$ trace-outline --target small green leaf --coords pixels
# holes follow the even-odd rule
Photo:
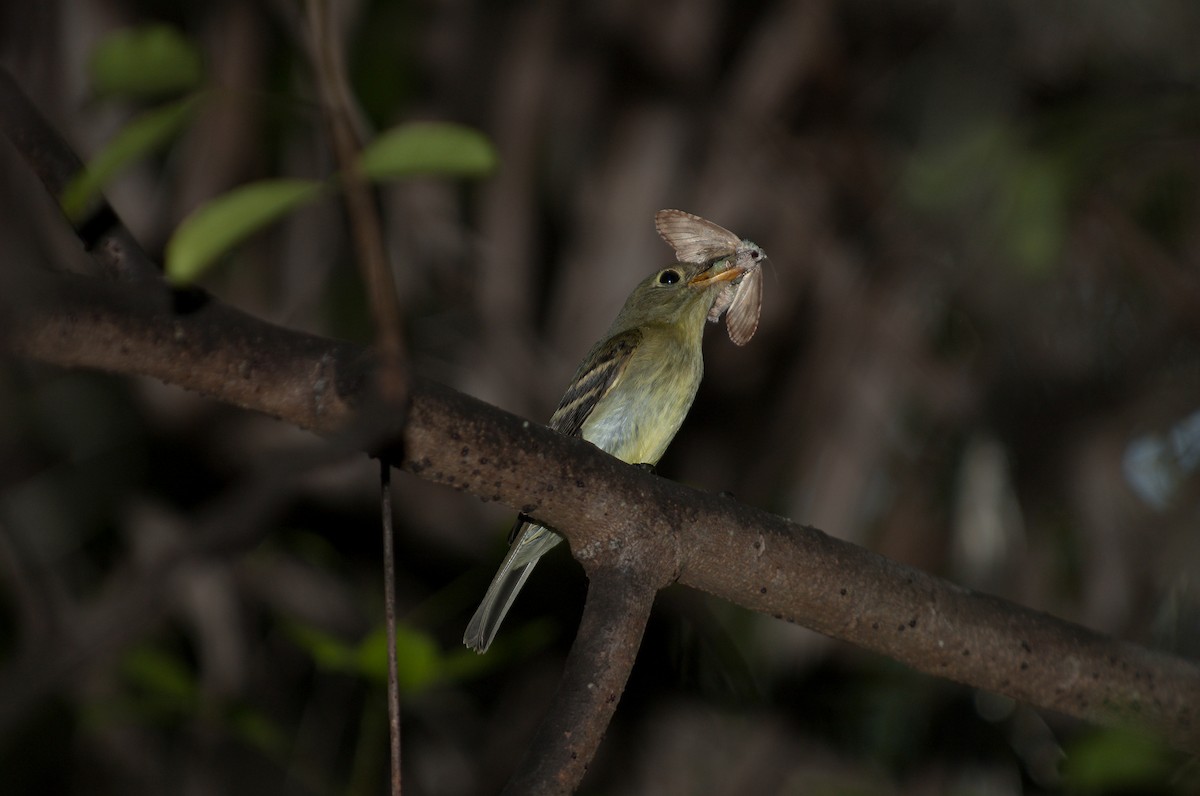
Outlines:
[[[310,654],[318,667],[328,670],[351,674],[376,682],[385,682],[387,675],[387,648],[386,633],[382,627],[376,629],[356,645],[351,645],[323,632],[301,624],[289,624],[288,629],[289,636]],[[425,632],[399,624],[397,630],[397,654],[398,676],[401,689],[406,692],[418,691],[442,679],[442,656],[434,640]]]
[[[1172,771],[1172,756],[1169,750],[1153,739],[1140,733],[1124,729],[1099,729],[1079,739],[1067,749],[1062,772],[1070,787],[1078,792],[1092,792],[1126,790],[1158,791]]]
[[[165,271],[168,279],[178,285],[192,282],[220,257],[245,238],[298,207],[319,198],[327,187],[323,182],[300,179],[272,179],[249,184],[233,190],[199,207],[180,224],[167,244]]]
[[[1047,276],[1060,258],[1065,236],[1068,196],[1067,173],[1053,158],[1027,152],[1022,159],[1017,160],[999,182],[997,202],[993,209],[992,220],[1013,261],[1031,275]]]
[[[1020,155],[1019,143],[1010,125],[1002,121],[981,120],[972,127],[949,139],[916,151],[909,159],[902,176],[902,184],[909,202],[924,212],[940,213],[973,203],[990,196],[998,179]]]
[[[280,727],[268,716],[251,707],[237,707],[230,711],[227,720],[233,735],[251,747],[269,754],[284,754],[288,748],[287,737]]]
[[[465,126],[449,123],[422,122],[405,124],[381,134],[360,153],[359,169],[372,180],[380,181],[421,174],[466,177],[484,176],[492,171],[497,163],[495,153],[487,137],[477,130]]]
[[[414,628],[398,625],[396,629],[397,671],[400,689],[405,692],[413,692],[426,688],[441,679],[441,654],[436,644],[429,635]],[[359,671],[364,677],[380,682],[385,682],[387,677],[387,644],[385,631],[381,628],[366,636],[358,650]]]
[[[149,696],[176,704],[191,704],[197,697],[197,687],[194,675],[175,656],[154,647],[146,646],[133,649],[122,659],[121,668],[125,676]]]
[[[146,112],[138,116],[121,130],[64,189],[60,202],[63,212],[73,221],[78,221],[87,211],[91,201],[113,177],[133,161],[160,148],[177,135],[198,106],[201,98],[197,95]]]
[[[121,30],[104,39],[91,54],[90,67],[93,88],[100,96],[116,96],[143,99],[191,90],[201,83],[203,76],[200,54],[196,48],[174,28],[164,25],[152,25],[143,27]]]

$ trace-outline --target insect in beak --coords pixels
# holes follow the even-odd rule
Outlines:
[[[753,336],[757,329],[761,308],[763,270],[759,259],[753,268],[748,269],[737,287],[726,314],[726,326],[731,341],[740,346],[745,345]]]
[[[725,289],[719,292],[707,319],[715,323],[724,312],[730,339],[737,345],[746,345],[758,327],[762,296],[762,264],[767,257],[759,246],[704,218],[680,210],[666,209],[656,213],[656,227],[663,240],[671,246],[680,262],[713,263],[713,267],[696,276],[690,284],[706,285],[720,276],[729,281]],[[721,264],[725,270],[714,274],[712,269]]]

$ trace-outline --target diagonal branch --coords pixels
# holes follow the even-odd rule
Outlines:
[[[84,170],[84,164],[45,119],[4,68],[0,66],[0,130],[12,143],[41,180],[46,190],[58,204],[65,190]],[[120,220],[102,195],[93,201],[85,218],[66,219],[106,276],[116,279],[156,279],[161,273],[145,255],[140,245]]]
[[[674,560],[646,562],[651,572],[679,572],[679,581],[749,608],[803,625],[909,664],[916,669],[1094,722],[1132,725],[1153,732],[1180,749],[1200,752],[1200,668],[1191,662],[1110,638],[1028,608],[964,589],[789,520],[632,469],[584,442],[568,438],[442,386],[419,380],[413,382],[411,411],[402,430],[393,419],[357,410],[367,393],[370,375],[362,348],[276,327],[207,298],[187,313],[177,313],[159,291],[25,269],[19,295],[0,300],[0,346],[22,356],[51,363],[153,377],[244,408],[263,412],[319,433],[337,434],[354,424],[395,454],[394,462],[414,475],[531,513],[560,530],[584,563],[629,534],[672,542],[660,550]],[[622,528],[615,518],[638,516],[638,528]]]
[[[9,267],[1,273],[5,290],[0,293],[0,345],[31,359],[67,366],[150,376],[244,408],[253,408],[319,433],[332,434],[342,430],[354,414],[347,398],[366,396],[367,354],[361,347],[289,330],[263,322],[213,299],[203,291],[170,292],[160,285],[115,283],[38,269]]]

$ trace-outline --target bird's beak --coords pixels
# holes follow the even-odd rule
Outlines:
[[[729,265],[727,261],[721,260],[708,269],[696,275],[689,281],[689,285],[699,287],[705,287],[713,283],[733,280],[741,276],[747,270],[742,267]]]

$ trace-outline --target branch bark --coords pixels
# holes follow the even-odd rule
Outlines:
[[[356,346],[283,329],[251,317],[200,294],[183,307],[177,295],[145,284],[123,285],[26,269],[4,311],[9,323],[0,331],[0,345],[21,356],[60,365],[155,377],[227,403],[263,412],[324,435],[354,434],[348,442],[380,451],[410,473],[523,511],[559,529],[585,565],[615,545],[627,553],[638,549],[624,534],[658,542],[663,561],[638,562],[645,554],[628,555],[624,563],[654,573],[677,572],[679,581],[754,610],[806,626],[906,663],[919,670],[1098,723],[1129,725],[1153,732],[1180,749],[1200,753],[1200,666],[1111,638],[1030,609],[961,588],[786,519],[632,469],[584,442],[568,438],[433,382],[413,380],[411,410],[402,429],[386,414],[366,410],[371,370],[366,351]],[[638,517],[636,527],[623,524],[626,517]]]
[[[58,203],[68,185],[86,168],[81,160],[50,125],[16,83],[8,71],[0,66],[0,131],[10,140],[37,175],[52,198]],[[115,279],[157,279],[161,272],[145,255],[141,247],[101,195],[94,200],[87,215],[79,219],[66,218],[105,276]]]
[[[613,716],[637,655],[657,590],[632,570],[606,568],[589,573],[589,587],[583,615],[555,697],[515,774],[504,789],[503,794],[560,794],[573,792],[581,781]]]

